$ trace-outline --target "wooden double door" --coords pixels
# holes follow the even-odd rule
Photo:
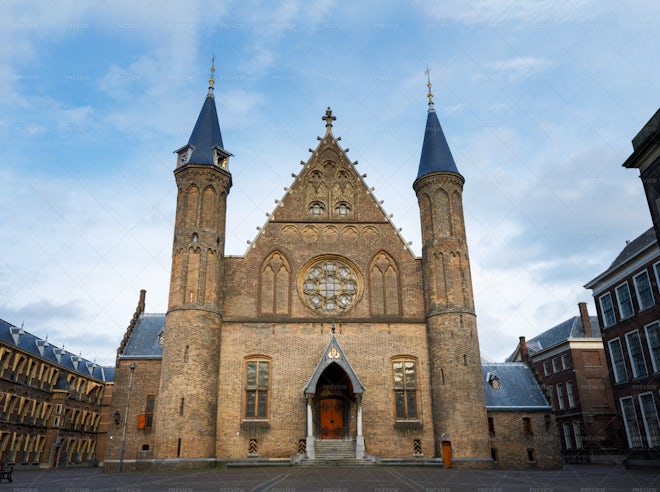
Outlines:
[[[321,439],[344,439],[344,399],[337,397],[329,397],[320,400],[319,404],[320,426],[320,435]]]

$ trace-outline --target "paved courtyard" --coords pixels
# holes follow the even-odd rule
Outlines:
[[[528,492],[574,491],[583,492],[660,492],[660,471],[631,471],[619,466],[576,465],[557,471],[468,471],[426,467],[281,467],[214,469],[184,472],[103,473],[98,469],[72,469],[15,471],[13,483],[2,482],[0,489],[18,492],[196,492],[209,491],[232,492],[267,491],[278,492],[300,492],[305,491],[338,492],[361,491],[384,492],[419,491],[432,492],[456,492],[460,491],[495,492],[521,491]]]

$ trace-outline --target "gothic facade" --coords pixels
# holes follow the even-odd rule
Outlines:
[[[423,245],[422,258],[414,255],[332,132],[335,117],[329,107],[323,117],[326,132],[244,256],[224,256],[227,197],[232,186],[230,153],[224,148],[211,85],[188,144],[176,151],[177,200],[168,313],[144,314],[144,295],[118,352],[113,408],[128,409],[129,425],[122,437],[121,426],[111,429],[105,468],[183,467],[240,460],[286,460],[303,463],[342,459],[375,462],[382,460],[428,460],[449,466],[492,467],[493,463],[462,204],[463,176],[458,172],[430,97],[418,176],[412,186],[419,202]]]

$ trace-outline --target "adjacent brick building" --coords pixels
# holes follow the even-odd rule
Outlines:
[[[632,241],[628,241],[625,247],[608,268],[584,286],[592,290],[598,312],[616,406],[624,426],[627,452],[626,462],[630,464],[643,461],[660,463],[660,383],[658,379],[660,375],[660,254],[654,229],[650,229]]]
[[[422,258],[415,256],[333,134],[334,116],[329,107],[323,117],[325,133],[243,257],[224,256],[227,197],[232,185],[228,153],[221,138],[212,82],[188,144],[176,151],[177,200],[168,313],[144,314],[144,294],[118,353],[116,385],[112,407],[121,417],[111,433],[105,467],[183,467],[246,459],[282,459],[305,462],[350,456],[353,460],[452,458],[453,466],[492,467],[484,389],[462,206],[463,176],[459,173],[437,117],[429,88],[429,108],[417,179],[412,183],[419,202],[422,231]]]
[[[621,426],[617,414],[598,318],[588,314],[586,303],[579,303],[580,315],[571,318],[528,340],[523,337],[509,360],[527,362],[532,367],[551,401],[557,424],[557,431],[560,438],[563,460],[568,463],[609,463],[622,462],[624,447],[621,437]]]
[[[66,351],[20,328],[0,319],[0,463],[14,463],[17,467],[52,467],[96,464],[104,459],[109,411],[115,371],[115,367],[104,367]]]
[[[657,240],[660,241],[660,108],[632,140],[633,152],[622,165],[627,168],[637,168],[640,172],[640,178],[643,184]]]
[[[482,365],[489,429],[489,436],[492,458],[496,468],[511,469],[535,468],[540,469],[555,469],[561,466],[561,458],[555,420],[551,406],[546,397],[532,370],[527,364],[519,362],[507,362],[505,363],[486,363]]]

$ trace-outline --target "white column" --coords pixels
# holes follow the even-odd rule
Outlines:
[[[312,395],[306,395],[306,399],[307,403],[306,407],[307,421],[306,451],[307,459],[315,459],[314,433],[313,420],[313,414],[312,407],[313,399]]]
[[[357,404],[357,425],[356,448],[356,459],[363,459],[365,456],[365,449],[364,438],[362,434],[362,395],[357,395],[356,406]]]

